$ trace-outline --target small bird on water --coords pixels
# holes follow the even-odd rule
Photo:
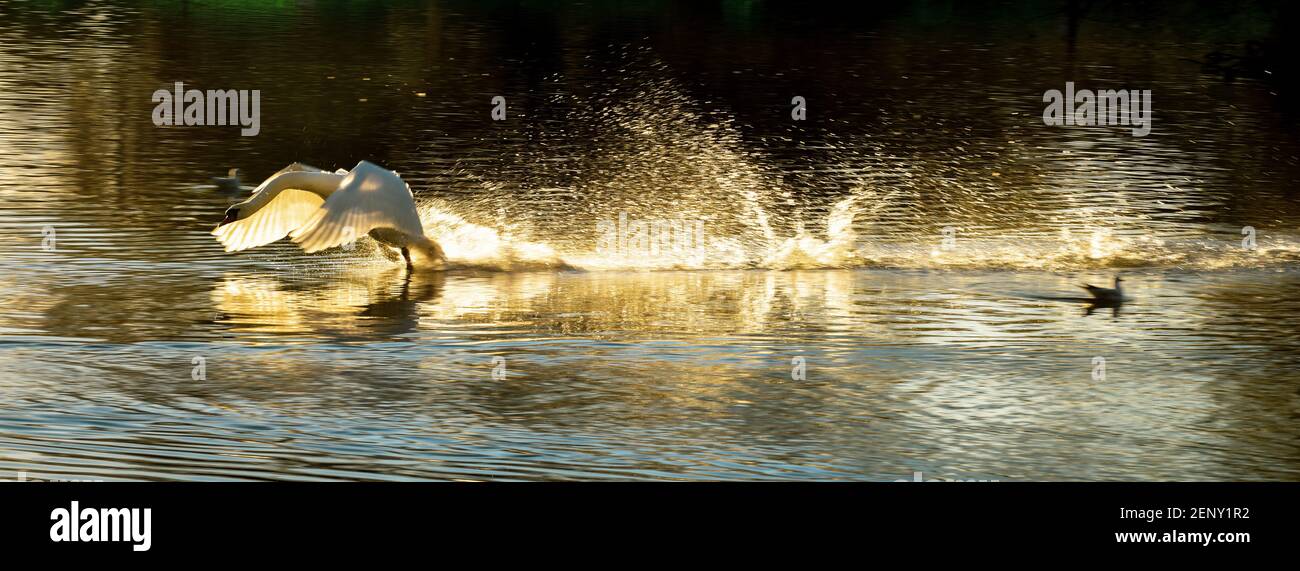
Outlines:
[[[1114,288],[1106,288],[1085,284],[1080,286],[1089,292],[1097,303],[1122,303],[1124,300],[1121,284],[1123,280],[1120,276],[1116,276],[1114,282]]]
[[[218,190],[225,192],[237,192],[241,190],[240,185],[239,168],[233,168],[228,171],[228,177],[212,177],[212,181]]]
[[[1080,286],[1090,293],[1091,297],[1048,295],[1027,295],[1028,298],[1073,303],[1081,303],[1086,304],[1085,315],[1092,315],[1095,310],[1102,308],[1112,309],[1112,315],[1117,316],[1125,303],[1134,300],[1124,296],[1121,284],[1124,280],[1116,275],[1114,288],[1106,288],[1085,284]]]

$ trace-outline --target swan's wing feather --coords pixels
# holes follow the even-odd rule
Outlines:
[[[235,252],[268,244],[283,238],[293,230],[303,225],[316,212],[321,209],[324,200],[315,193],[296,189],[285,189],[263,207],[251,215],[240,220],[217,227],[211,232],[224,245],[227,252]]]
[[[286,172],[329,172],[322,169],[299,162],[293,162],[276,173],[274,174],[280,174]]]
[[[359,165],[342,182],[339,187],[303,225],[290,233],[290,237],[306,252],[310,253],[349,243],[376,228],[391,228],[409,236],[423,236],[423,230],[411,192],[405,183],[392,172],[370,165],[365,169]]]

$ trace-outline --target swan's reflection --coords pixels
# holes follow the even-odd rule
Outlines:
[[[440,272],[408,272],[398,267],[368,274],[349,274],[338,277],[284,277],[228,275],[213,290],[213,302],[219,311],[215,321],[226,326],[231,335],[253,338],[264,335],[307,335],[345,341],[395,337],[417,330],[419,323],[421,304],[435,302],[441,295],[446,277]]]
[[[388,276],[401,275],[395,280],[399,285],[395,288],[377,289],[359,315],[364,317],[387,318],[405,320],[418,316],[417,304],[436,300],[445,285],[445,275],[441,272],[412,273],[396,268],[383,273]]]
[[[441,272],[406,272],[397,267],[380,271],[364,268],[337,276],[228,274],[212,291],[215,320],[225,336],[254,341],[259,338],[320,337],[336,340],[372,340],[396,337],[422,329],[459,329],[466,324],[483,324],[495,332],[519,328],[556,334],[601,336],[615,332],[676,333],[715,335],[764,332],[793,323],[823,323],[829,318],[836,326],[817,326],[813,329],[838,329],[852,322],[846,320],[853,312],[854,278],[846,272],[779,272],[566,274],[562,272],[448,274]]]

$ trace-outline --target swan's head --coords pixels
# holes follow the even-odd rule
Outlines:
[[[239,220],[239,207],[237,205],[230,208],[225,212],[225,216],[218,226],[219,227]]]

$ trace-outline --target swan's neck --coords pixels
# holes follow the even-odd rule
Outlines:
[[[255,212],[271,202],[279,193],[289,189],[300,190],[314,193],[326,200],[339,186],[345,175],[322,172],[286,172],[270,179],[257,189],[253,195],[240,207],[242,211],[247,210],[247,215]]]

